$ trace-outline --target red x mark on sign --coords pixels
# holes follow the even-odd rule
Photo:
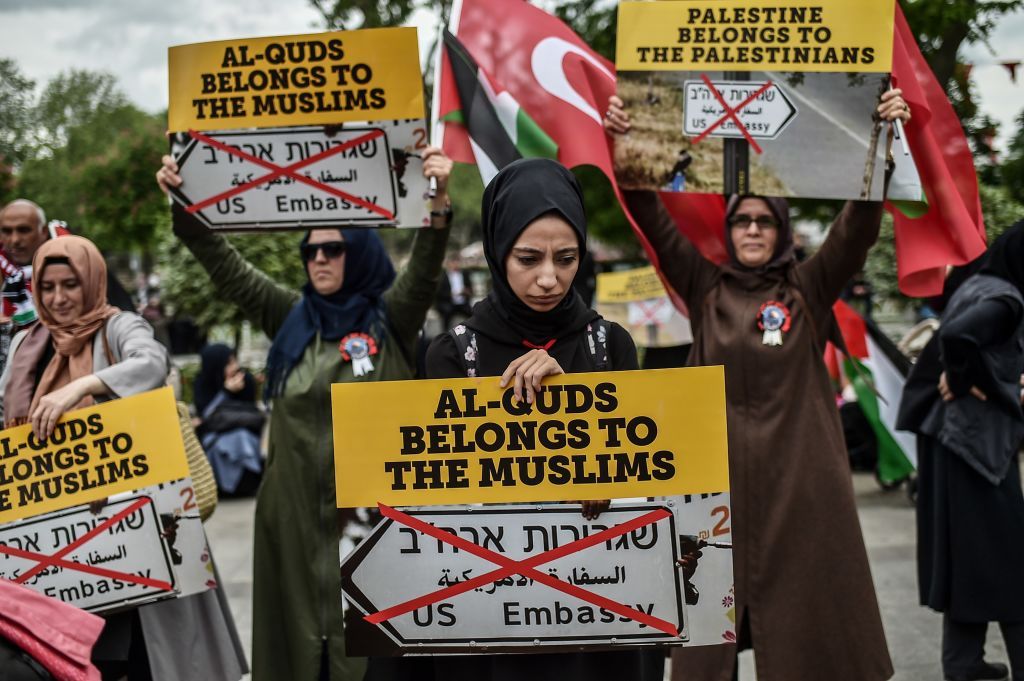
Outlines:
[[[499,554],[402,512],[382,504],[377,504],[383,516],[500,566],[495,570],[366,616],[365,620],[373,624],[377,624],[436,602],[447,599],[514,574],[518,574],[663,632],[674,637],[679,636],[676,627],[671,623],[563,581],[534,569],[537,567],[669,517],[671,513],[665,509],[658,509],[611,528],[548,551],[543,552],[518,561]]]
[[[734,122],[737,128],[744,136],[756,153],[761,154],[762,150],[738,116],[739,112],[751,103],[759,96],[773,86],[773,81],[769,81],[734,108],[729,107],[720,93],[706,74],[702,74],[702,79],[725,111],[724,115],[712,125],[695,138],[693,142],[695,144],[700,142],[716,129],[730,119]]]
[[[288,166],[279,166],[193,130],[189,131],[190,136],[215,148],[270,170],[271,172],[187,207],[187,212],[193,213],[269,182],[281,176],[285,176],[360,206],[378,214],[389,220],[395,220],[394,214],[386,209],[306,176],[296,171],[332,156],[376,138],[384,135],[384,131],[378,129],[352,139]]]
[[[0,553],[37,561],[36,565],[12,581],[22,584],[49,566],[58,566],[68,570],[90,574],[167,591],[173,589],[173,585],[167,582],[63,559],[65,556],[79,548],[117,523],[151,502],[150,498],[141,498],[91,530],[51,556],[0,545]]]
[[[637,306],[644,318],[643,324],[658,324],[658,314],[664,305],[668,304],[667,298],[662,298],[652,301],[637,301]]]

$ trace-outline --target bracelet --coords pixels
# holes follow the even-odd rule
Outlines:
[[[452,205],[449,203],[441,210],[430,210],[429,213],[432,222],[434,218],[444,218],[446,226],[451,224],[453,213]]]

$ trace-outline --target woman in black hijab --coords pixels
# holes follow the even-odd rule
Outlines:
[[[938,332],[924,349],[905,386],[897,427],[918,433],[918,571],[921,604],[943,613],[942,661],[945,678],[953,680],[1006,678],[1006,666],[984,662],[984,645],[988,621],[999,621],[1016,681],[1024,678],[1024,581],[1024,504],[1018,458],[1024,434],[1020,379],[1024,371],[1024,222],[1017,223],[992,244],[978,273],[965,281],[950,298]]]
[[[563,373],[638,369],[635,346],[624,328],[606,321],[586,306],[571,285],[586,250],[586,222],[581,189],[573,174],[554,160],[526,159],[509,164],[487,185],[482,202],[483,243],[493,287],[488,297],[474,306],[470,319],[434,340],[426,356],[427,378],[456,378],[470,376],[501,376],[501,386],[513,385],[517,397],[532,402],[545,377]],[[664,655],[659,651],[628,650],[614,652],[386,659],[371,659],[366,681],[548,681],[660,681],[663,677]],[[584,502],[584,516],[595,517],[609,502]]]
[[[474,307],[472,316],[463,324],[436,339],[427,353],[427,371],[430,378],[464,377],[468,375],[502,376],[502,385],[513,382],[517,395],[531,401],[544,376],[570,372],[638,369],[635,346],[626,329],[605,321],[585,304],[571,285],[586,250],[586,220],[581,189],[573,174],[557,162],[546,159],[524,159],[508,165],[487,185],[482,202],[483,243],[492,281],[492,293]],[[460,348],[464,338],[469,340],[470,358]]]

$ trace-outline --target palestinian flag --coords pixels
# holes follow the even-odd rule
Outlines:
[[[441,87],[454,88],[460,106],[440,118],[447,123],[458,123],[466,128],[475,161],[485,185],[500,169],[519,158],[536,157],[558,158],[558,146],[523,109],[518,102],[508,91],[497,86],[453,34],[444,29],[443,35],[444,49],[451,78],[442,78]]]
[[[899,285],[902,293],[914,297],[937,295],[942,289],[947,265],[962,265],[975,259],[986,249],[985,234],[977,179],[972,154],[960,122],[943,89],[924,58],[900,7],[896,2],[892,73],[894,86],[900,88],[914,115],[892,149],[897,166],[892,181],[898,185],[916,182],[924,196],[917,202],[889,202],[893,212]],[[917,170],[915,178],[906,173],[911,155]]]
[[[907,478],[916,468],[916,435],[895,429],[897,413],[904,385],[911,366],[910,362],[895,345],[874,323],[863,318],[843,301],[838,301],[833,309],[849,353],[842,360],[844,374],[852,386],[857,397],[857,402],[876,436],[878,455],[877,476],[883,484],[893,484]],[[831,346],[826,358],[831,370],[837,372],[835,360],[837,354]]]

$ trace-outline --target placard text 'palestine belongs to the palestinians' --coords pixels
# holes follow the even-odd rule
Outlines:
[[[893,0],[819,0],[813,3],[788,0],[687,0],[654,2],[624,2],[619,5],[616,64],[619,71],[738,71],[889,72],[891,68],[894,13]]]

